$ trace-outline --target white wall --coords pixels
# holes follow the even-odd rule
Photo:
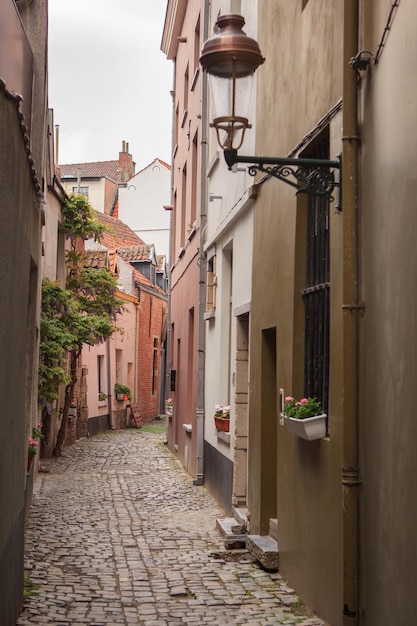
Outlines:
[[[165,254],[168,258],[169,250],[169,241],[170,211],[166,211],[163,207],[171,202],[171,169],[156,158],[152,163],[138,173],[128,181],[126,188],[119,188],[119,219],[129,226],[133,231],[147,243],[154,243],[157,254]]]
[[[218,447],[217,435],[211,417],[214,413],[214,405],[230,402],[231,408],[231,434],[234,430],[234,419],[235,411],[234,402],[236,371],[236,310],[240,307],[250,307],[252,271],[253,215],[253,201],[250,196],[250,190],[255,180],[247,173],[247,168],[239,167],[242,171],[235,173],[229,171],[215,136],[215,131],[211,130],[209,138],[209,165],[207,218],[206,252],[210,256],[215,249],[216,256],[216,272],[217,280],[215,316],[206,322],[205,405],[206,420],[205,438],[211,445]],[[244,32],[249,36],[257,39],[257,3],[252,0],[240,0],[240,12],[245,18]],[[254,154],[255,146],[255,124],[256,114],[254,100],[248,112],[252,128],[248,130],[240,154]],[[211,7],[211,18],[213,25],[218,14],[228,13],[231,3],[220,0],[213,0]],[[221,453],[233,459],[233,445],[229,447],[220,444]],[[233,250],[232,276],[230,281],[230,271],[228,258]],[[221,197],[209,201],[210,194]],[[230,283],[233,288],[230,295]],[[209,122],[211,117],[209,105]]]

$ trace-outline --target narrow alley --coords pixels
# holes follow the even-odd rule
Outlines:
[[[126,625],[167,626],[183,624],[300,624],[304,626],[324,626],[324,621],[312,616],[278,574],[263,571],[245,551],[226,552],[215,522],[222,513],[205,488],[193,486],[192,480],[164,445],[165,434],[160,421],[144,430],[109,432],[77,443],[65,450],[62,457],[44,463],[35,483],[33,504],[28,521],[25,564],[32,589],[16,626],[42,625],[67,626],[87,624],[91,626]]]

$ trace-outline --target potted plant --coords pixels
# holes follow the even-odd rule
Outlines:
[[[27,462],[27,472],[29,472],[30,471],[33,460],[37,453],[39,443],[38,438],[33,437],[29,437],[28,440]]]
[[[229,432],[230,428],[230,406],[215,405],[215,415],[214,413],[215,426],[218,431]]]
[[[315,398],[303,398],[298,401],[290,396],[286,396],[284,404],[284,421],[289,431],[296,436],[309,441],[325,437],[327,433],[327,416],[324,412],[320,402]]]
[[[114,387],[114,391],[116,396],[116,399],[119,401],[132,400],[131,391],[129,387],[128,386],[117,383],[116,383]]]
[[[106,401],[107,399],[107,394],[104,392],[103,391],[99,391],[98,395],[98,399],[99,403],[102,403]]]
[[[35,427],[32,428],[32,439],[41,439],[43,438],[42,431],[42,423],[38,423]]]
[[[168,416],[172,416],[173,408],[173,400],[172,398],[168,398],[166,401],[166,412]]]

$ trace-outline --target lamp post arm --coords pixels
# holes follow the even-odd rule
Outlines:
[[[263,172],[285,182],[297,189],[297,193],[306,193],[319,196],[328,196],[329,202],[333,200],[332,193],[335,187],[340,187],[340,181],[335,181],[334,170],[341,170],[341,156],[336,160],[282,157],[242,156],[238,155],[237,150],[224,150],[225,160],[230,170],[236,164],[248,164],[248,171],[250,175],[255,176],[257,172]],[[294,179],[289,178],[291,175]]]

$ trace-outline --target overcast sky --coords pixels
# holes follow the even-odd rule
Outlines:
[[[172,103],[170,93],[172,87],[173,65],[160,50],[167,0],[49,0],[49,106],[54,109],[54,123],[59,126],[59,163],[67,163],[115,160],[122,148],[122,141],[127,141],[138,171],[157,157],[170,163],[171,143],[171,121]]]

